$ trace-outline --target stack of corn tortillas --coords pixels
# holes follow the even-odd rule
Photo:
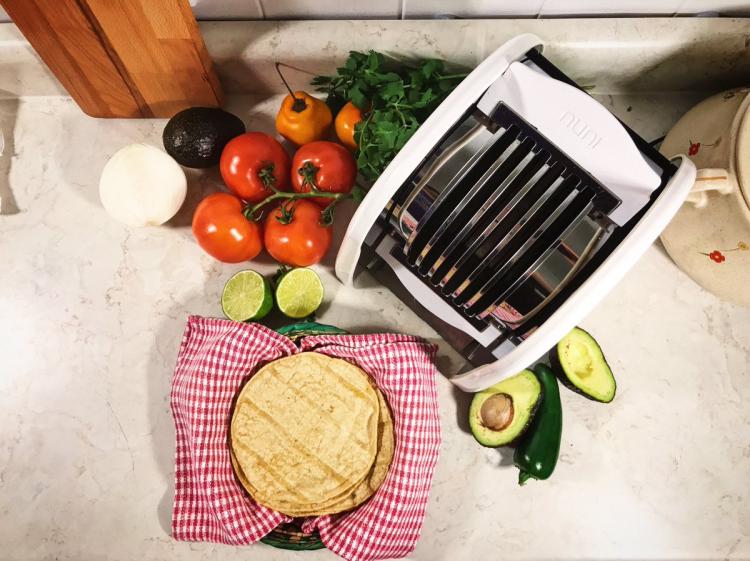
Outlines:
[[[373,495],[385,478],[392,459],[394,448],[393,421],[384,397],[364,371],[346,361],[307,351],[277,360],[260,369],[242,389],[237,399],[230,428],[231,458],[238,480],[256,502],[285,514],[298,517],[331,514],[353,509]]]

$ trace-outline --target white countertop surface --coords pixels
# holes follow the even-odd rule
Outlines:
[[[196,246],[189,228],[191,212],[201,196],[217,188],[214,175],[192,176],[188,206],[169,226],[131,231],[110,219],[98,203],[97,178],[107,158],[126,143],[144,141],[159,145],[164,121],[97,120],[86,117],[65,97],[29,97],[0,101],[0,127],[6,135],[6,154],[0,158],[0,182],[9,181],[17,212],[0,218],[0,559],[243,560],[333,559],[331,552],[284,552],[262,545],[240,548],[204,543],[176,543],[169,535],[173,481],[174,432],[169,406],[169,385],[187,314],[220,315],[219,295],[225,281],[244,265],[225,265],[212,260]],[[482,449],[466,431],[467,397],[439,378],[443,445],[420,542],[410,560],[540,559],[750,559],[750,310],[728,304],[703,291],[677,268],[656,244],[582,325],[599,339],[618,380],[618,394],[612,405],[595,404],[562,388],[564,423],[561,457],[552,479],[519,487],[508,449]],[[333,252],[320,268],[328,295],[319,320],[359,332],[387,330],[407,332],[435,340],[437,335],[386,290],[364,276],[361,289],[340,286],[331,273]],[[659,137],[696,98],[695,94],[667,95],[605,96],[601,100],[648,138]],[[270,130],[278,99],[232,97],[230,107],[253,129]],[[462,361],[442,343],[438,365],[447,375],[457,371]],[[258,269],[274,270],[267,259]]]

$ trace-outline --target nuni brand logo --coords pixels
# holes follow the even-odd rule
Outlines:
[[[570,111],[565,111],[561,115],[559,120],[578,137],[590,148],[596,148],[603,138],[600,136],[580,118]]]

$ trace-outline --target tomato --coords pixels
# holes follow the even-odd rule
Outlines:
[[[267,251],[274,259],[281,263],[297,267],[306,267],[320,262],[330,246],[332,239],[332,228],[321,224],[321,208],[308,200],[300,199],[286,204],[282,210],[282,205],[277,206],[268,215],[265,222],[264,240]],[[283,209],[292,209],[291,221],[286,224],[282,222],[288,213]]]
[[[335,128],[336,134],[340,142],[352,151],[357,150],[357,144],[354,138],[355,125],[363,120],[362,111],[355,105],[351,102],[347,102],[340,110],[335,119]]]
[[[276,189],[286,192],[289,188],[289,174],[290,160],[289,156],[280,143],[270,136],[261,132],[248,132],[235,137],[227,144],[222,152],[220,160],[220,173],[227,187],[240,198],[250,203],[258,203],[272,193],[263,181],[273,181]]]
[[[253,259],[259,254],[262,248],[262,230],[260,225],[247,219],[243,214],[243,204],[241,200],[229,193],[215,193],[202,200],[194,212],[192,224],[193,233],[199,245],[210,255],[218,260],[229,263],[236,263]]]
[[[310,191],[309,179],[313,181],[318,190],[334,193],[346,193],[350,192],[355,182],[357,172],[356,163],[351,153],[341,145],[333,142],[325,141],[316,141],[307,144],[298,149],[293,158],[292,165],[292,185],[295,191],[302,193]],[[320,197],[309,199],[323,206],[330,204],[331,199]]]

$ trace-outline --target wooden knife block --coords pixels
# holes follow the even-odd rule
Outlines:
[[[40,56],[86,114],[95,117],[169,117],[190,106],[219,106],[222,101],[221,88],[195,19],[187,0],[0,0],[1,4]]]

